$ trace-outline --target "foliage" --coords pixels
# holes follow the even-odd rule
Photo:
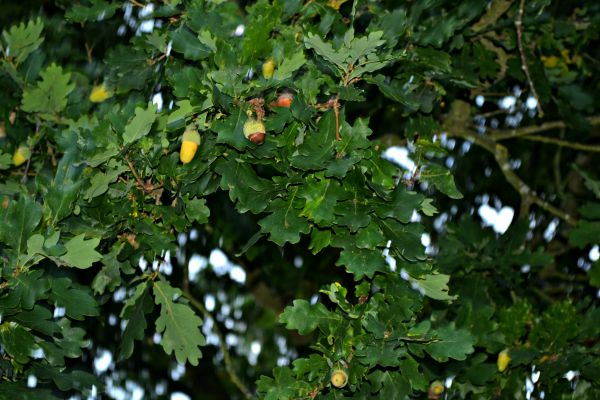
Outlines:
[[[491,398],[598,398],[600,392],[599,265],[597,259],[600,218],[600,179],[593,166],[599,154],[598,135],[600,8],[595,2],[507,1],[268,1],[244,2],[168,0],[152,2],[58,1],[35,8],[8,1],[0,44],[0,257],[0,398],[48,399],[142,390],[149,399],[178,391],[206,394],[207,398]],[[491,201],[520,211],[506,233],[483,227],[473,211]],[[178,154],[185,129],[200,131],[200,144],[191,162],[181,163]],[[261,146],[246,139],[243,124],[256,119],[265,123],[267,140]],[[409,152],[415,166],[390,161],[384,151],[400,147]],[[12,155],[20,145],[32,149],[26,163],[13,166]],[[115,355],[109,371],[92,366],[104,352]],[[281,93],[294,93],[291,107],[278,107],[276,100]],[[347,385],[331,384],[334,369],[347,373]],[[275,63],[273,76],[260,74],[265,62]]]

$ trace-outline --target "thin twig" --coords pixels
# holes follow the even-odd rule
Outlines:
[[[35,133],[34,136],[35,140],[34,144],[31,147],[29,157],[28,156],[26,167],[22,178],[21,179],[21,183],[26,183],[28,178],[29,169],[31,164],[31,160],[33,156],[33,151],[35,147],[35,145],[39,139],[39,135],[40,123],[38,120],[36,123]]]
[[[538,125],[530,126],[506,130],[489,130],[492,132],[487,137],[494,141],[498,141],[508,139],[517,138],[541,132],[557,129],[566,128],[565,122],[561,121],[551,121]],[[592,116],[587,119],[590,125],[600,125],[600,116]]]
[[[125,155],[124,157],[128,165],[130,170],[134,176],[136,180],[138,185],[143,189],[144,188],[144,184],[142,180],[138,174],[128,156],[129,155]]]
[[[340,105],[338,96],[332,98],[324,103],[319,103],[315,105],[315,108],[327,110],[333,108],[335,116],[336,130],[335,134],[338,141],[342,140],[340,133],[339,120],[339,113]]]
[[[224,363],[228,374],[231,380],[244,396],[244,397],[252,400],[253,396],[249,389],[243,383],[236,373],[232,363],[230,354],[223,335],[217,324],[216,320],[213,316],[204,306],[200,301],[193,297],[189,291],[183,291],[184,296],[189,300],[191,304],[207,318],[211,320],[213,324],[213,331],[217,336],[219,341],[219,345],[224,357]]]
[[[524,136],[523,139],[541,142],[554,144],[558,146],[563,147],[571,148],[584,151],[595,152],[600,152],[600,145],[589,145],[580,143],[572,142],[555,138],[536,135],[531,135],[529,136]]]
[[[265,116],[264,103],[264,99],[259,97],[249,100],[248,102],[252,107],[257,119],[259,122],[263,120]]]
[[[542,117],[544,113],[541,104],[540,99],[538,95],[532,80],[529,70],[527,60],[524,49],[523,44],[523,35],[522,31],[523,21],[524,8],[525,0],[521,0],[520,3],[519,8],[515,22],[515,26],[517,34],[517,38],[518,46],[522,64],[522,68],[525,74],[531,91],[537,103],[537,107],[540,117]]]

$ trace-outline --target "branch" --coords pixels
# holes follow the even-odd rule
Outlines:
[[[231,381],[242,393],[246,399],[252,399],[253,395],[250,391],[244,384],[236,373],[231,361],[231,357],[223,335],[217,324],[216,320],[200,301],[193,297],[191,293],[186,289],[183,294],[197,310],[201,312],[206,318],[211,320],[213,324],[213,331],[218,336],[219,346],[223,354],[225,367]]]
[[[566,128],[566,124],[562,121],[550,121],[542,124],[507,130],[494,130],[488,136],[491,140],[496,141],[521,137],[530,135],[536,133],[557,129]],[[591,125],[600,125],[600,116],[592,116],[587,119]]]
[[[470,140],[494,155],[494,157],[500,168],[505,178],[509,183],[521,195],[521,204],[520,215],[523,216],[527,215],[530,205],[535,204],[550,213],[563,220],[569,225],[574,226],[577,224],[577,220],[567,213],[555,207],[538,196],[514,171],[510,164],[509,159],[508,151],[505,146],[497,143],[489,136],[480,136],[475,132],[464,128],[470,118],[470,106],[463,102],[457,101],[452,106],[451,112],[443,126],[449,136],[459,137]]]
[[[532,135],[523,137],[523,139],[540,142],[547,143],[556,144],[557,146],[564,147],[572,148],[578,150],[594,152],[600,152],[600,145],[590,145],[579,143],[571,142],[555,138],[548,137],[536,135]]]
[[[517,34],[517,38],[518,46],[522,64],[522,68],[527,78],[528,83],[531,91],[537,103],[537,107],[540,117],[542,117],[544,113],[541,104],[540,100],[534,85],[530,74],[526,57],[523,45],[523,37],[522,28],[523,22],[524,6],[525,0],[521,0],[515,22],[515,26]]]

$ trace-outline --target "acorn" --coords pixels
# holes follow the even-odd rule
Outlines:
[[[442,382],[438,380],[431,382],[429,389],[428,390],[428,398],[432,400],[438,399],[440,398],[442,393],[444,392],[445,388]]]
[[[341,369],[337,368],[339,369],[335,369],[331,372],[331,376],[330,380],[332,385],[337,388],[341,388],[345,387],[348,381],[348,376],[345,370]]]
[[[104,84],[100,84],[102,85],[97,85],[93,87],[91,92],[89,96],[89,100],[92,102],[97,103],[102,102],[111,97],[112,95]]]
[[[20,145],[15,151],[12,158],[14,165],[18,167],[27,161],[31,155],[31,151],[29,147],[25,145]]]
[[[253,143],[258,144],[262,144],[265,139],[265,127],[262,122],[252,118],[249,118],[245,123],[243,127],[244,136]]]
[[[508,366],[511,360],[508,350],[505,349],[498,354],[497,364],[497,368],[499,372],[503,372]]]
[[[274,73],[275,67],[275,63],[272,59],[268,59],[267,61],[263,63],[262,68],[262,72],[264,79],[271,79]]]
[[[192,161],[195,155],[201,139],[199,134],[197,130],[193,127],[187,127],[182,137],[182,141],[179,154],[180,160],[184,165]]]
[[[289,108],[291,105],[293,101],[293,94],[288,92],[283,92],[278,98],[276,104],[279,107],[285,107]]]

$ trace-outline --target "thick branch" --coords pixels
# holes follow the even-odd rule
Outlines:
[[[449,136],[460,137],[470,140],[494,155],[495,159],[499,166],[505,178],[509,183],[521,195],[521,208],[520,213],[522,216],[527,215],[530,204],[535,204],[550,213],[563,220],[570,225],[574,226],[578,223],[574,218],[567,213],[555,207],[538,196],[514,171],[510,164],[509,159],[508,151],[505,146],[497,143],[489,136],[481,136],[471,130],[466,129],[467,122],[470,118],[469,105],[463,102],[458,101],[453,104],[451,113],[444,124],[444,128]]]
[[[217,324],[216,320],[200,301],[193,297],[189,291],[184,291],[183,294],[197,310],[201,312],[206,318],[211,320],[213,324],[213,331],[218,336],[219,346],[223,354],[225,367],[230,379],[234,384],[247,399],[252,399],[253,395],[236,373],[232,363],[230,354],[224,337]]]

